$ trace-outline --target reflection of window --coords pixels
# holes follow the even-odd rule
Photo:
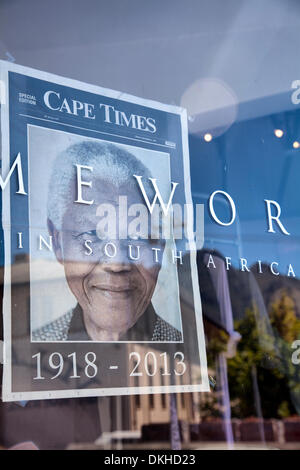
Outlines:
[[[140,408],[140,395],[135,395],[134,399],[135,403],[135,406],[138,408]],[[134,387],[139,387],[139,378],[138,376],[134,376]],[[137,370],[137,361],[134,361],[134,369],[132,370]]]
[[[185,408],[185,397],[184,393],[179,394],[181,395],[181,402],[182,408]]]
[[[149,386],[152,387],[153,385],[153,376],[152,378],[153,372],[153,366],[150,364],[148,368],[149,370]],[[151,394],[149,396],[149,404],[150,408],[154,408],[154,396],[155,395]]]
[[[163,372],[164,374],[164,372],[163,368],[160,368],[160,381],[162,388],[165,384]],[[162,408],[166,408],[166,396],[163,392],[161,395],[161,404]]]
[[[181,404],[182,408],[185,408],[185,395],[184,393],[180,393],[181,400]],[[180,385],[183,385],[183,376],[180,376]]]
[[[138,408],[140,408],[140,395],[135,395],[135,406]]]
[[[190,392],[189,395],[190,396],[191,410],[192,417],[194,420],[195,414],[195,408],[194,399],[193,392]]]

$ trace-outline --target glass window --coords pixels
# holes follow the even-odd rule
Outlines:
[[[5,353],[10,332],[15,341],[12,350],[2,359],[14,362],[19,367],[3,381],[2,392],[8,383],[17,388],[13,400],[0,402],[0,444],[3,448],[76,449],[88,445],[92,448],[146,448],[157,442],[174,449],[216,448],[239,449],[299,448],[300,424],[300,210],[299,206],[300,144],[300,71],[297,58],[300,29],[300,4],[292,0],[239,1],[167,0],[163,2],[51,0],[4,0],[0,2],[1,190],[2,222],[0,240],[2,307],[5,322],[10,314],[12,329],[0,327]],[[116,205],[114,189],[118,184],[133,203],[141,183],[128,184],[124,176],[133,161],[148,185],[151,175],[162,181],[169,196],[175,182],[180,181],[173,200],[183,207],[191,192],[194,254],[183,246],[191,231],[179,243],[162,238],[141,241],[146,253],[142,271],[125,285],[121,273],[130,271],[139,254],[139,242],[151,227],[138,225],[128,234],[130,266],[122,260],[123,241],[97,223],[101,213],[81,212],[82,201],[88,212],[101,193],[103,203]],[[94,122],[94,87],[102,87],[104,100],[96,110],[102,115],[104,129]],[[110,170],[88,163],[88,155],[96,161],[100,147],[110,154]],[[43,89],[40,95],[29,92],[31,80],[38,79],[53,85],[55,75],[60,85]],[[149,269],[149,253],[165,253],[168,246],[172,271],[164,271],[167,255]],[[37,70],[27,79],[15,70],[3,80],[6,64]],[[95,265],[106,241],[106,263],[87,276],[86,266]],[[24,192],[20,186],[21,158],[30,151],[36,160],[23,166]],[[77,212],[71,204],[62,214],[60,201],[69,200],[78,189]],[[128,394],[100,394],[103,385],[108,389],[133,388]],[[28,184],[38,189],[27,206],[23,197]],[[105,175],[106,183],[98,186],[90,184],[97,171]],[[163,115],[163,134],[156,135],[155,119]],[[109,106],[109,97],[125,104],[123,111]],[[96,356],[90,346],[99,343],[108,350]],[[44,179],[49,161],[58,171]],[[174,168],[175,151],[187,157]],[[72,81],[76,80],[81,95],[72,96]],[[76,167],[77,187],[66,164]],[[114,145],[107,150],[108,135],[114,135]],[[49,395],[35,398],[36,387]],[[118,157],[123,162],[115,172],[112,168]],[[120,130],[119,141],[112,130],[113,123]],[[32,360],[31,368],[25,367],[25,354]],[[117,340],[107,324],[119,330]],[[143,109],[143,114],[133,113],[133,105]],[[88,127],[82,142],[83,121]],[[70,85],[67,95],[61,80]],[[109,288],[109,279],[114,279],[114,289]],[[111,262],[118,252],[119,263]],[[38,108],[42,96],[44,109]]]

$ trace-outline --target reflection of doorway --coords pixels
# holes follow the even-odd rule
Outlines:
[[[97,442],[99,444],[107,445],[109,446],[114,444],[118,450],[122,448],[122,440],[125,436],[130,437],[130,433],[124,435],[123,431],[131,431],[130,414],[130,396],[113,396],[111,397],[102,397],[98,399],[98,405],[101,429],[101,435]]]
[[[203,259],[206,267],[209,261],[209,253],[213,251],[213,268],[209,270],[209,274],[218,306],[219,317],[217,322],[229,335],[229,339],[226,353],[223,352],[219,353],[216,359],[216,369],[217,381],[219,388],[218,398],[222,416],[226,440],[229,446],[232,447],[234,442],[231,418],[231,409],[227,367],[227,357],[234,353],[236,343],[239,338],[239,334],[234,331],[233,315],[229,288],[228,277],[223,257],[215,251],[222,253],[222,247],[230,245],[236,248],[238,257],[242,258],[242,246],[240,224],[239,217],[237,213],[233,226],[236,233],[232,238],[210,237],[204,236],[205,244],[207,251]],[[193,198],[202,203],[206,203],[211,195],[198,192],[193,192]],[[228,203],[223,196],[216,194],[215,199],[222,205],[227,207]],[[201,287],[201,276],[199,275],[200,289]]]
[[[229,337],[227,344],[227,352],[218,352],[216,359],[216,369],[218,397],[220,410],[222,415],[225,435],[229,448],[232,448],[234,440],[231,419],[231,408],[227,367],[227,358],[232,356],[235,352],[235,346],[240,337],[238,333],[234,331],[233,316],[227,273],[224,260],[221,256],[214,253],[212,258],[210,252],[204,252],[203,261],[206,267],[211,259],[213,259],[213,267],[209,269],[209,276],[213,287],[217,305],[218,318],[215,318],[215,324],[226,331]],[[201,277],[200,284],[201,286]]]
[[[215,318],[215,324],[219,326],[227,332],[229,336],[227,348],[227,352],[220,352],[216,358],[216,370],[218,389],[218,399],[221,412],[226,440],[230,449],[233,445],[234,440],[231,419],[231,409],[227,367],[227,357],[234,354],[236,342],[239,340],[239,334],[234,331],[233,315],[231,301],[227,272],[224,259],[219,253],[223,252],[223,247],[233,246],[236,250],[239,258],[242,258],[242,246],[239,215],[237,213],[233,227],[236,233],[230,238],[225,238],[209,236],[204,238],[205,242],[203,261],[206,267],[208,265],[210,253],[213,253],[213,263],[212,267],[209,271],[210,282],[213,287],[214,295],[217,306],[218,318]],[[211,195],[198,192],[193,192],[193,198],[202,203],[206,203]],[[227,207],[228,203],[223,196],[216,194],[215,199],[222,205]],[[201,289],[201,276],[199,273],[200,291]],[[202,293],[200,298],[203,299]]]

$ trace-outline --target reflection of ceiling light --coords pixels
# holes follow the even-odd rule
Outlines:
[[[300,147],[300,143],[298,141],[294,141],[293,144],[293,148],[298,149]]]
[[[195,80],[184,92],[180,101],[180,105],[187,110],[188,115],[194,119],[189,119],[189,132],[201,136],[209,129],[211,130],[214,138],[218,137],[228,130],[232,124],[236,121],[238,110],[239,101],[234,91],[230,88],[228,84],[218,79],[210,77]]]
[[[210,133],[206,133],[204,136],[204,140],[207,142],[210,142],[212,139],[212,135]]]
[[[281,138],[283,135],[284,134],[282,130],[280,129],[276,129],[275,128],[274,133],[277,138]]]

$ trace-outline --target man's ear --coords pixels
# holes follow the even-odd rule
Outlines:
[[[47,222],[47,224],[49,233],[52,238],[52,244],[54,251],[54,252],[59,263],[63,264],[62,248],[61,243],[61,232],[57,230],[51,220],[48,217]]]

